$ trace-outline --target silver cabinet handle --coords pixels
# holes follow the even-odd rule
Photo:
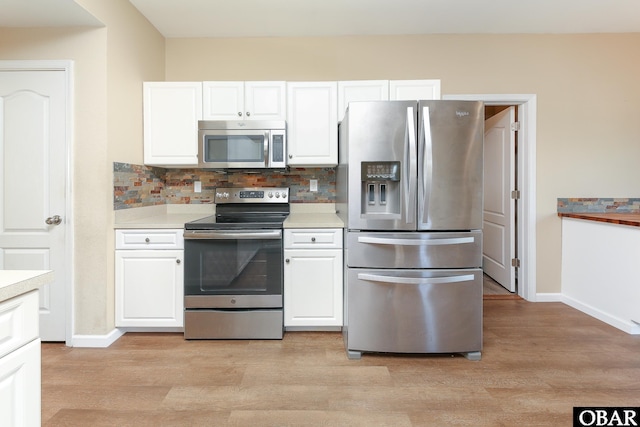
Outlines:
[[[250,116],[250,112],[246,112],[246,116],[249,117]]]
[[[181,260],[180,259],[176,259],[176,263],[179,264],[181,264]]]
[[[239,117],[242,117],[242,112],[239,112],[237,113]]]
[[[147,236],[147,238],[145,238],[145,242],[148,243],[150,242],[150,240]]]
[[[312,242],[315,242],[316,240],[315,236],[314,238],[313,236],[311,239]]]
[[[52,217],[48,217],[45,221],[46,224],[51,225],[57,225],[61,224],[62,220],[62,219],[59,215],[55,215]]]
[[[290,263],[290,259],[286,258],[288,259],[285,259],[286,264],[287,263]]]

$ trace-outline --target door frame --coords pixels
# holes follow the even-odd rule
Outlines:
[[[513,105],[517,107],[517,115],[520,126],[517,136],[518,152],[517,161],[517,181],[521,196],[517,203],[516,214],[518,219],[516,228],[517,238],[517,252],[520,263],[518,275],[518,295],[524,299],[533,302],[537,301],[536,270],[536,130],[537,95],[533,94],[464,94],[460,95],[442,95],[444,99],[483,101],[485,105],[504,106],[509,106]]]
[[[65,116],[65,156],[66,160],[65,169],[65,221],[67,225],[65,229],[65,265],[67,281],[64,285],[65,315],[65,342],[66,346],[72,346],[72,339],[74,332],[75,315],[74,304],[74,288],[75,280],[73,267],[74,251],[74,222],[72,192],[74,128],[74,60],[0,60],[0,71],[63,71],[65,76],[65,103],[66,107]]]

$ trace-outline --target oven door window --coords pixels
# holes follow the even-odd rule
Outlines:
[[[282,295],[283,269],[282,240],[243,239],[217,240],[185,240],[185,295]]]
[[[255,135],[242,134],[236,135],[229,134],[221,135],[205,135],[205,149],[204,162],[210,162],[263,163],[265,162],[265,153],[267,141],[263,132]]]

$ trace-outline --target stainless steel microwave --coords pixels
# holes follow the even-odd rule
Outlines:
[[[198,121],[198,160],[200,168],[286,168],[286,121]]]

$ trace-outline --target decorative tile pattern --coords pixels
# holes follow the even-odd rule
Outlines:
[[[197,169],[170,169],[127,164],[115,162],[114,167],[114,210],[163,204],[210,204],[214,202],[215,187],[290,187],[290,203],[335,203],[336,187],[336,174],[334,168],[292,168],[288,170],[219,170]],[[309,192],[309,179],[318,179],[318,192]],[[193,191],[195,181],[201,181],[202,190],[199,194]]]
[[[163,176],[164,172],[162,168],[133,165],[125,163],[114,163],[114,178],[113,182],[114,192],[114,209],[122,209],[146,206],[160,205],[165,204],[164,195],[164,185]]]
[[[640,198],[557,198],[557,209],[558,213],[640,213]]]

